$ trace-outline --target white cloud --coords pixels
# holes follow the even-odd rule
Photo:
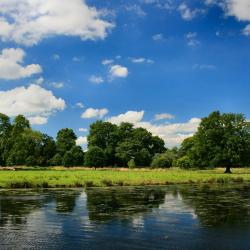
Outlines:
[[[42,72],[42,69],[40,65],[36,64],[32,64],[25,66],[23,65],[23,61],[26,54],[25,53],[22,49],[16,48],[18,49],[10,48],[8,49],[3,49],[0,55],[0,79],[13,80],[29,77],[33,75],[34,74],[38,74]]]
[[[77,104],[76,102],[76,106],[80,108],[84,108],[84,104],[82,102],[78,102]]]
[[[64,87],[64,83],[62,82],[52,82],[51,85],[52,86],[55,88],[59,89]]]
[[[113,63],[115,61],[112,59],[104,59],[102,62],[103,65],[108,65]]]
[[[79,128],[79,132],[87,132],[89,130],[86,128]]]
[[[235,16],[238,20],[243,21],[250,21],[250,4],[249,0],[229,0],[225,1],[227,12],[228,15]]]
[[[128,76],[128,72],[129,73],[127,68],[123,66],[119,65],[114,65],[110,67],[110,69],[109,73],[111,78],[126,78]]]
[[[87,144],[87,137],[86,137],[81,136],[77,138],[76,143],[78,146],[83,146]]]
[[[34,125],[42,125],[47,123],[48,121],[48,117],[36,116],[32,117],[30,117],[28,118],[31,124]]]
[[[110,118],[106,120],[115,124],[119,124],[122,122],[128,122],[132,123],[137,127],[142,127],[146,129],[152,133],[154,135],[156,135],[160,137],[164,140],[167,147],[171,147],[180,145],[182,141],[186,138],[191,136],[196,132],[201,120],[198,118],[193,118],[186,122],[182,123],[155,124],[151,122],[147,122],[143,121],[144,113],[144,111],[129,111],[125,113]]]
[[[42,85],[45,79],[43,77],[39,77],[39,78],[32,81],[32,83],[39,85]]]
[[[178,10],[180,12],[181,16],[184,20],[189,21],[196,17],[197,15],[205,12],[205,10],[201,9],[197,9],[197,8],[192,10],[192,9],[189,8],[186,3],[183,3],[179,5]]]
[[[139,6],[141,5],[135,4],[131,4],[133,5],[129,5],[125,6],[125,10],[135,13],[137,16],[141,17],[145,17],[147,15],[145,11],[143,11],[143,9]]]
[[[149,63],[147,64],[152,64],[155,62],[151,59],[149,59],[141,57],[139,58],[130,58],[131,62],[138,64]]]
[[[250,24],[249,24],[244,28],[243,33],[244,35],[249,36],[250,36]]]
[[[84,0],[71,0],[69,1],[63,0],[0,0],[0,36],[3,41],[11,41],[28,46],[36,44],[45,38],[57,35],[73,36],[77,36],[84,40],[91,39],[89,40],[104,39],[107,35],[109,30],[115,26],[113,24],[103,19],[107,11],[99,11],[93,7],[89,7]]]
[[[144,111],[127,111],[126,113],[111,117],[108,119],[106,120],[114,124],[120,124],[122,122],[129,122],[135,124],[139,122],[143,119],[144,113]]]
[[[156,114],[154,118],[156,121],[168,119],[173,119],[176,117],[174,115],[167,113],[162,113],[160,114]]]
[[[200,45],[200,42],[197,38],[197,33],[195,32],[190,32],[186,34],[186,39],[187,37],[188,43],[187,41],[188,46],[192,47],[196,47]]]
[[[81,60],[82,59],[76,56],[72,58],[72,61],[75,62],[80,62]]]
[[[46,123],[48,119],[51,115],[57,111],[64,110],[65,106],[65,102],[63,99],[55,97],[52,92],[40,87],[40,86],[33,84],[26,88],[24,86],[16,88],[11,90],[5,91],[0,91],[0,112],[12,117],[22,114],[29,118],[33,124],[42,124]]]
[[[155,41],[165,41],[164,35],[161,33],[157,34],[156,34],[152,36],[152,39]]]
[[[100,84],[104,82],[104,79],[102,77],[93,75],[91,77],[90,75],[89,81],[95,84]]]
[[[81,118],[86,119],[97,118],[101,119],[109,112],[107,108],[100,109],[89,108],[85,110],[86,111],[82,113]]]

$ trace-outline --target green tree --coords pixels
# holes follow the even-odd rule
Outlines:
[[[100,147],[96,146],[91,146],[85,154],[84,159],[84,165],[90,167],[103,167],[105,164],[105,156],[104,152]]]
[[[58,152],[57,155],[56,153],[50,161],[50,165],[54,166],[58,166],[62,165],[62,161],[63,161],[62,157]]]
[[[173,162],[176,158],[176,155],[171,151],[169,150],[164,153],[154,155],[151,165],[151,167],[156,168],[169,168],[173,166]]]
[[[57,134],[57,139],[56,144],[57,148],[57,152],[63,157],[66,152],[70,150],[71,150],[72,147],[76,145],[76,140],[77,138],[73,130],[68,128],[64,128],[66,129],[61,129]]]
[[[242,114],[225,113],[223,114],[217,111],[212,113],[207,117],[202,119],[198,130],[193,139],[190,139],[190,147],[187,151],[187,154],[191,161],[194,165],[202,168],[207,167],[225,167],[226,169],[225,173],[231,173],[231,167],[249,165],[250,143],[250,125]],[[182,148],[186,146],[183,144]]]

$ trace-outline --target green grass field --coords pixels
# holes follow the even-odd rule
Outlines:
[[[56,170],[40,170],[0,171],[0,188],[52,188],[75,187],[91,187],[114,186],[148,185],[162,185],[173,184],[196,183],[219,183],[242,182],[246,182],[250,181],[250,168],[233,169],[233,174],[224,174],[224,169],[206,170],[183,170],[174,168],[166,170],[157,169],[153,170],[142,169],[128,170],[115,170],[111,169],[97,170],[64,169],[60,168]]]

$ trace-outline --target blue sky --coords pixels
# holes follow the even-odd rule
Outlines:
[[[158,0],[109,1],[91,0],[87,1],[79,0],[32,0],[0,0],[0,111],[12,117],[20,113],[28,117],[35,128],[54,136],[59,129],[66,127],[72,127],[78,136],[78,144],[86,148],[86,138],[88,126],[97,119],[107,120],[117,124],[123,121],[128,121],[148,129],[154,134],[161,136],[169,147],[179,145],[183,139],[193,134],[196,130],[201,118],[216,110],[224,112],[242,112],[249,118],[250,90],[249,70],[250,60],[250,4],[248,0],[189,0],[184,1]]]

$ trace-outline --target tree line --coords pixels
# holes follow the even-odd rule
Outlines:
[[[17,166],[21,165],[34,166],[77,166],[100,167],[107,166],[122,167],[127,166],[131,168],[138,167],[156,167],[166,168],[170,167],[191,168],[205,168],[226,167],[226,172],[230,172],[230,167],[237,167],[250,166],[250,124],[242,114],[226,113],[221,113],[217,111],[202,119],[197,131],[193,136],[185,139],[179,148],[167,149],[163,140],[157,136],[153,136],[150,132],[143,128],[135,128],[131,123],[123,123],[116,125],[109,122],[97,121],[91,125],[88,137],[88,150],[84,153],[81,147],[76,145],[76,141],[77,137],[72,129],[67,128],[59,130],[55,140],[51,137],[38,131],[32,129],[28,120],[24,116],[19,115],[12,120],[7,116],[0,113],[0,166]]]

